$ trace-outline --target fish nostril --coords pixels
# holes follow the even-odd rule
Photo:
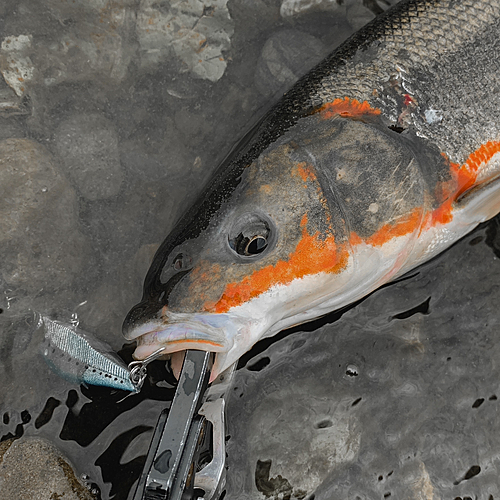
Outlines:
[[[191,267],[192,263],[192,261],[190,257],[182,253],[179,253],[173,260],[172,265],[173,269],[177,271],[185,270]]]

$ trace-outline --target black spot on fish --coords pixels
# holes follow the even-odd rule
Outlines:
[[[419,305],[413,308],[403,312],[395,315],[391,317],[391,320],[396,319],[406,319],[418,313],[425,315],[429,315],[429,306],[431,298],[432,297],[428,297],[428,299]]]

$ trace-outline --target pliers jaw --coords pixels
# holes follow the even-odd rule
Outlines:
[[[224,397],[230,385],[234,371],[234,365],[219,376],[208,389],[208,382],[214,355],[205,351],[188,350],[185,357],[176,392],[169,410],[164,409],[160,415],[149,449],[144,467],[137,486],[133,500],[189,500],[194,499],[217,500],[225,485],[225,450]],[[204,434],[208,428],[212,428],[212,460],[197,472],[198,452]],[[195,495],[195,490],[204,492],[203,496]],[[208,420],[212,425],[206,425]]]

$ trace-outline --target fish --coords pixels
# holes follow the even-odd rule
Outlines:
[[[233,364],[259,340],[353,303],[440,253],[481,223],[500,212],[500,0],[404,0],[361,29],[302,78],[245,135],[216,170],[195,204],[182,216],[156,252],[144,282],[142,299],[127,315],[122,326],[125,339],[137,341],[134,357],[141,360],[162,346],[167,354],[195,348],[216,353],[212,379]]]
[[[37,313],[35,314],[36,328],[43,330],[43,339],[40,345],[40,351],[44,359],[53,370],[68,381],[84,384],[95,385],[130,391],[134,393],[140,389],[140,384],[134,383],[129,369],[125,363],[107,344],[85,332],[76,326],[57,321]]]

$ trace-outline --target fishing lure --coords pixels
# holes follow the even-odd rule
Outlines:
[[[38,314],[37,328],[43,328],[44,338],[41,344],[41,352],[45,360],[53,370],[63,377],[74,382],[92,385],[104,386],[134,392],[139,392],[145,380],[147,364],[160,356],[164,349],[159,349],[145,360],[131,362],[129,366],[104,342],[83,331],[76,326],[51,319]]]

